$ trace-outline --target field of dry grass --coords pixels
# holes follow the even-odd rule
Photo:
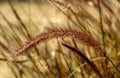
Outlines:
[[[36,0],[30,0],[24,1],[16,0],[10,1],[12,0],[6,0],[0,3],[0,78],[120,78],[120,39],[120,1],[116,0],[40,0],[42,1]]]

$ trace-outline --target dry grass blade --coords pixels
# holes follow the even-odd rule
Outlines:
[[[7,0],[8,3],[10,7],[18,21],[25,30],[27,34],[27,35],[30,39],[31,37],[28,31],[26,26],[23,22],[19,15],[13,6],[11,2],[12,1]]]
[[[24,63],[29,61],[27,60],[23,60],[19,61],[14,61],[17,63]],[[6,63],[7,59],[3,58],[0,58],[0,61],[5,61]]]
[[[1,47],[6,50],[8,50],[8,47],[5,45],[0,41],[0,47]]]
[[[72,47],[72,46],[62,43],[62,45],[66,47],[76,53],[80,56],[82,57],[80,58],[83,58],[94,71],[98,76],[99,78],[103,78],[101,74],[94,63],[92,63],[84,54],[83,55],[81,51],[77,49]]]

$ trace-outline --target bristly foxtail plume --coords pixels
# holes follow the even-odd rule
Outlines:
[[[69,38],[76,39],[82,42],[86,43],[86,45],[91,46],[97,51],[99,52],[103,52],[102,51],[100,47],[100,44],[95,40],[94,39],[92,36],[81,32],[75,29],[61,29],[53,28],[55,29],[50,29],[49,31],[41,33],[40,34],[29,41],[22,46],[21,47],[20,49],[19,49],[13,54],[12,55],[8,60],[8,62],[12,62],[10,61],[14,60],[15,57],[28,50],[29,49],[30,49],[34,46],[39,43],[44,42],[51,39],[56,38]]]

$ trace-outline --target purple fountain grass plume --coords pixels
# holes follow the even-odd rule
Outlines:
[[[13,54],[12,55],[9,59],[8,62],[12,61],[15,57],[26,51],[31,48],[37,44],[42,43],[40,42],[44,42],[51,39],[56,38],[69,38],[78,40],[84,43],[89,46],[92,46],[95,50],[96,51],[102,52],[102,50],[101,50],[99,42],[96,41],[92,36],[85,33],[79,31],[75,29],[61,29],[53,28],[55,29],[50,29],[49,31],[41,33],[40,34],[29,41],[22,46],[21,47],[20,49],[19,49]]]

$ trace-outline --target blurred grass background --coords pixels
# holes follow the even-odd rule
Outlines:
[[[61,45],[61,42],[65,42],[69,44],[82,51],[84,55],[88,57],[96,65],[98,70],[99,70],[103,77],[104,78],[120,78],[120,46],[120,10],[120,1],[118,0],[0,0],[0,78],[96,78],[98,77],[94,72],[89,65],[85,63],[85,60],[81,58],[76,54],[72,51],[66,48]],[[107,55],[115,65],[114,67],[109,60],[106,60],[106,57],[101,56],[99,53],[95,52],[93,48],[86,45],[73,39],[53,39],[35,46],[33,49],[28,50],[28,52],[22,55],[21,55],[15,59],[15,63],[11,63],[11,65],[7,65],[7,60],[13,52],[14,53],[21,46],[26,42],[40,33],[45,31],[49,31],[49,28],[63,28],[63,29],[71,27],[92,35],[95,39],[101,43],[101,48],[105,51]]]

